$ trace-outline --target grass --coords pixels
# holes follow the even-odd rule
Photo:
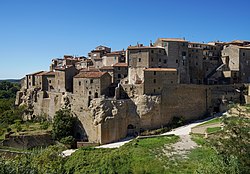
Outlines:
[[[46,133],[51,131],[52,130],[52,126],[53,125],[49,124],[47,129],[42,129],[42,125],[41,123],[25,122],[22,124],[20,124],[20,130],[19,132],[16,124],[13,124],[8,127],[11,128],[12,135],[34,135]],[[0,136],[0,141],[5,139],[5,135],[7,132],[7,128],[1,128],[2,134]]]
[[[166,169],[164,167],[164,162],[157,156],[161,151],[165,144],[169,144],[177,142],[179,138],[176,136],[166,136],[162,137],[158,137],[142,139],[136,139],[126,144],[118,149],[101,149],[87,148],[83,148],[74,153],[67,161],[65,165],[68,173],[115,173],[162,173],[166,173]]]
[[[211,124],[221,123],[222,122],[222,118],[220,117],[216,117],[218,118],[214,118],[206,122],[199,125],[198,126],[210,125]]]
[[[212,128],[207,128],[206,132],[209,134],[214,133],[221,131],[221,127],[210,127]]]

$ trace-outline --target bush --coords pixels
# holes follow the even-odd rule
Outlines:
[[[53,138],[57,140],[61,140],[63,138],[68,136],[72,136],[73,134],[73,118],[69,110],[64,109],[60,109],[62,110],[57,111],[55,115],[54,120],[52,127],[52,132]]]
[[[72,136],[68,136],[63,138],[59,141],[62,143],[66,145],[70,145],[73,146],[75,141],[74,137]]]
[[[49,127],[50,123],[47,121],[43,121],[45,122],[40,123],[40,128],[44,130],[47,130]]]

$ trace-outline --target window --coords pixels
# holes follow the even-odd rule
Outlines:
[[[161,58],[160,57],[159,62],[161,62]]]
[[[163,63],[166,64],[167,62],[166,58],[165,60],[164,58]]]
[[[171,84],[173,84],[173,81],[171,81]]]
[[[156,83],[156,79],[153,79],[153,83]]]
[[[160,48],[159,53],[161,53],[161,49]]]
[[[121,70],[120,66],[119,68],[118,66],[118,70]]]
[[[121,78],[121,74],[118,74],[118,78]]]
[[[154,71],[154,75],[156,75],[156,71]]]
[[[151,58],[151,61],[153,61],[153,58]]]
[[[186,52],[183,51],[182,54],[182,56],[186,56]]]
[[[191,54],[189,54],[189,57],[191,57]]]
[[[138,62],[141,62],[141,58],[138,58]]]
[[[198,63],[196,62],[197,67],[198,65]]]
[[[183,46],[185,46],[185,43],[183,43]]]
[[[245,56],[245,53],[243,51],[243,56]]]
[[[89,91],[89,95],[91,95],[91,91]]]
[[[49,83],[51,83],[51,80],[49,80]]]
[[[81,86],[81,81],[79,81],[79,86]]]
[[[155,88],[154,90],[154,94],[156,92]]]
[[[176,59],[176,63],[178,63],[178,59]]]
[[[198,52],[198,50],[195,51]]]
[[[151,53],[154,53],[154,50],[151,50]]]
[[[90,83],[93,83],[93,79],[90,79]]]

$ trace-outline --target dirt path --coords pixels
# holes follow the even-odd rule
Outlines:
[[[165,155],[170,158],[174,157],[187,158],[187,155],[190,151],[191,150],[199,146],[192,140],[190,135],[179,135],[180,139],[178,142],[169,146],[169,145],[164,146],[163,151],[164,155]]]

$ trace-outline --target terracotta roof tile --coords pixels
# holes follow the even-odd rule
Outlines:
[[[76,78],[99,78],[108,72],[81,72],[75,76],[73,77]]]
[[[188,42],[188,41],[181,38],[159,38],[159,40],[164,41],[168,41],[181,42]]]
[[[41,73],[45,71],[39,71],[34,73],[28,74],[27,73],[27,77],[29,75],[36,75]]]
[[[104,66],[99,69],[103,70],[111,70],[115,69],[111,66]]]
[[[114,67],[128,67],[128,64],[126,63],[117,63],[112,66]]]

